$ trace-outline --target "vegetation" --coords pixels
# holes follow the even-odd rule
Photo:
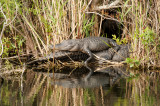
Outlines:
[[[86,36],[100,36],[102,20],[109,19],[117,21],[123,24],[123,33],[121,39],[116,41],[126,43],[126,41],[132,44],[133,49],[131,52],[133,53],[131,57],[127,62],[131,62],[131,66],[137,63],[143,66],[158,66],[160,62],[160,13],[160,1],[158,0],[138,1],[140,0],[123,0],[115,5],[106,7],[101,5],[108,5],[107,3],[99,2],[103,0],[99,0],[51,0],[22,0],[18,1],[12,0],[1,0],[0,5],[0,53],[1,57],[16,55],[27,54],[32,52],[35,56],[44,55],[48,53],[48,48],[49,44],[56,44],[66,39],[71,39],[82,38]],[[113,15],[108,14],[108,11],[113,9],[117,13]],[[117,39],[116,37],[113,38]]]

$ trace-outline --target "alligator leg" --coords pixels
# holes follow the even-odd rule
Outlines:
[[[75,44],[69,51],[78,51],[80,48],[79,44]]]
[[[93,54],[92,53],[89,49],[87,45],[84,47],[84,52],[88,54],[90,57],[85,61],[85,65],[87,65],[89,61],[93,58]]]
[[[84,77],[84,80],[87,81],[92,75],[94,71],[87,65],[85,66],[88,70],[89,69],[90,72],[87,74],[88,75]]]

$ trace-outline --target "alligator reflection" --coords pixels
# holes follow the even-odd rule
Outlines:
[[[45,72],[38,70],[34,69],[34,71],[30,69],[25,70],[25,74],[21,74],[11,75],[7,76],[3,74],[0,74],[0,102],[1,106],[15,106],[19,105],[24,106],[71,106],[106,106],[104,105],[113,106],[135,106],[139,105],[146,106],[158,106],[160,102],[160,75],[159,71],[155,71],[141,72],[129,69],[129,71],[136,76],[125,78],[123,77],[128,77],[128,72],[126,72],[126,66],[118,67],[120,66],[115,67],[112,66],[104,68],[102,67],[83,67],[74,69],[69,67],[64,67],[61,69],[55,69],[53,74],[51,69],[49,72]]]
[[[48,74],[51,78],[55,79],[51,83],[55,85],[62,86],[66,88],[78,88],[76,87],[85,88],[92,88],[102,86],[109,87],[116,83],[119,79],[123,77],[127,77],[128,75],[128,73],[126,71],[126,66],[113,66],[101,68],[97,67],[98,68],[92,68],[88,66],[84,66],[86,67],[77,68],[73,69],[69,67],[65,67],[60,70],[55,70],[54,73],[55,74],[51,73],[50,74],[46,73],[47,76]],[[44,72],[43,74],[45,74]]]

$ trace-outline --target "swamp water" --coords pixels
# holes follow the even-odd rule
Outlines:
[[[49,70],[41,69],[26,69],[22,76],[21,73],[14,75],[10,75],[8,76],[1,74],[0,83],[0,102],[1,106],[74,106],[132,106],[158,106],[160,103],[160,76],[159,71],[151,71],[143,72],[138,71],[138,72],[130,70],[125,66],[111,66],[107,67],[96,67],[92,68],[88,67],[81,67],[75,68],[67,67],[63,67],[60,69],[53,69]]]

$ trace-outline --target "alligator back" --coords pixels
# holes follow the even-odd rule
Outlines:
[[[113,40],[109,38],[101,37],[89,37],[82,39],[83,41],[81,42],[84,42],[82,47],[84,47],[82,49],[86,47],[84,46],[88,46],[88,49],[91,51],[100,51],[109,49],[109,48],[117,46],[118,48],[118,44]]]
[[[56,44],[55,47],[56,50],[63,51],[77,51],[86,52],[86,49],[92,51],[100,51],[105,50],[111,47],[118,46],[116,42],[113,40],[109,38],[101,37],[86,37],[88,38],[81,39],[77,39],[65,40],[60,43],[61,44]],[[50,48],[53,49],[53,45],[51,45]]]
[[[131,45],[129,44],[125,44],[127,45],[120,45],[120,48],[118,52],[114,54],[113,58],[112,59],[113,61],[117,61],[118,62],[123,61],[130,56],[129,50],[131,49]]]
[[[115,46],[117,47],[109,48],[108,50],[104,50],[99,52],[94,53],[95,55],[101,58],[103,58],[107,60],[112,60],[113,57],[116,52],[118,52],[119,48],[120,47]]]

